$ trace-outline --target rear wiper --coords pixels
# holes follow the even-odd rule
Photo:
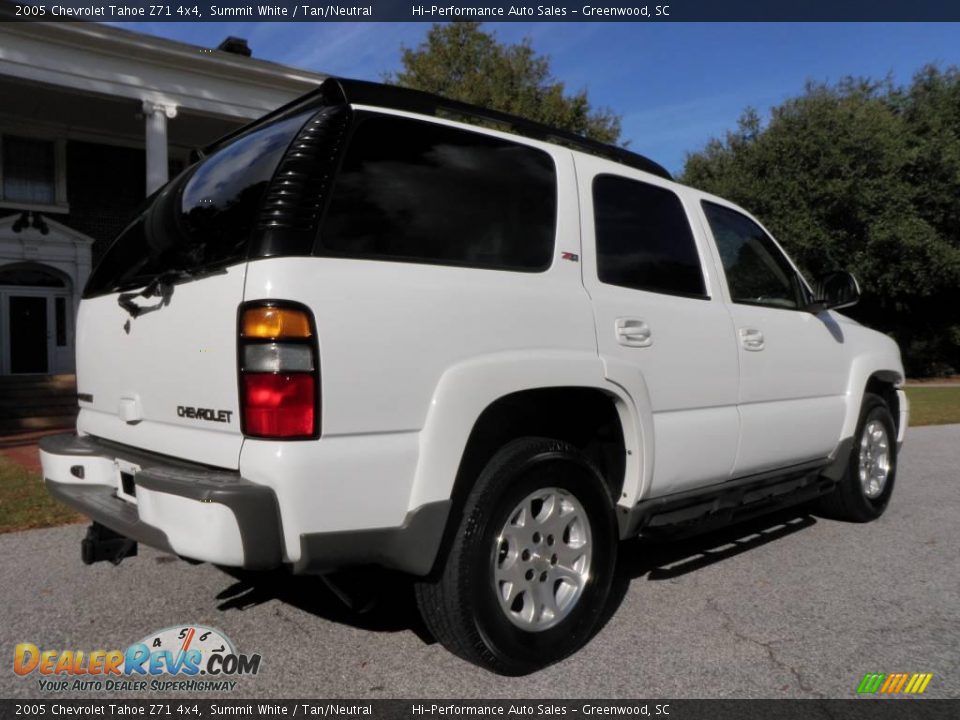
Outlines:
[[[134,318],[149,312],[157,310],[168,305],[172,296],[176,281],[195,278],[206,272],[184,269],[171,269],[163,272],[153,278],[141,291],[122,293],[118,296],[117,301],[120,306]],[[133,301],[139,297],[151,298],[159,295],[160,301],[151,305],[138,305]]]

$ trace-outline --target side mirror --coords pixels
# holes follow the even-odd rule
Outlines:
[[[814,298],[808,307],[810,312],[819,312],[823,310],[845,308],[856,304],[860,298],[860,290],[858,282],[851,273],[844,271],[836,271],[827,274],[814,284]]]

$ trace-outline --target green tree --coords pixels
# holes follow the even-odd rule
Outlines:
[[[535,53],[528,39],[513,45],[499,42],[494,33],[483,30],[479,22],[459,22],[433,25],[422,43],[415,49],[402,49],[402,71],[384,78],[389,82],[523,117],[567,130],[602,142],[617,143],[621,133],[620,118],[608,110],[591,108],[585,89],[568,96],[563,83],[551,75],[549,58]]]
[[[752,108],[743,114],[737,129],[687,157],[682,181],[739,202],[762,220],[810,276],[817,276],[832,269],[845,268],[856,274],[865,293],[862,303],[850,313],[869,324],[894,335],[901,344],[909,373],[920,375],[956,371],[960,364],[960,92],[960,71],[924,67],[904,89],[890,82],[848,78],[834,85],[808,84],[803,94],[773,108],[765,126]]]

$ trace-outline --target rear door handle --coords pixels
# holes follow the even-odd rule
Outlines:
[[[631,318],[617,318],[615,322],[615,334],[618,343],[628,347],[647,347],[652,345],[652,335],[651,330],[647,323],[641,319]]]
[[[741,343],[743,348],[748,351],[762,351],[766,345],[762,331],[752,328],[741,328],[739,331]]]

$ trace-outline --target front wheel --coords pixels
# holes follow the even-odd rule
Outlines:
[[[837,487],[820,501],[820,509],[829,517],[857,522],[868,522],[881,516],[886,509],[893,491],[897,465],[896,426],[886,402],[878,395],[867,393],[864,398],[847,468]]]
[[[612,500],[600,472],[580,451],[565,442],[540,438],[523,438],[507,444],[488,462],[466,502],[460,527],[437,576],[417,584],[416,596],[424,621],[437,640],[457,655],[499,673],[513,675],[528,673],[564,658],[586,643],[595,627],[608,598],[615,565],[617,536]]]

